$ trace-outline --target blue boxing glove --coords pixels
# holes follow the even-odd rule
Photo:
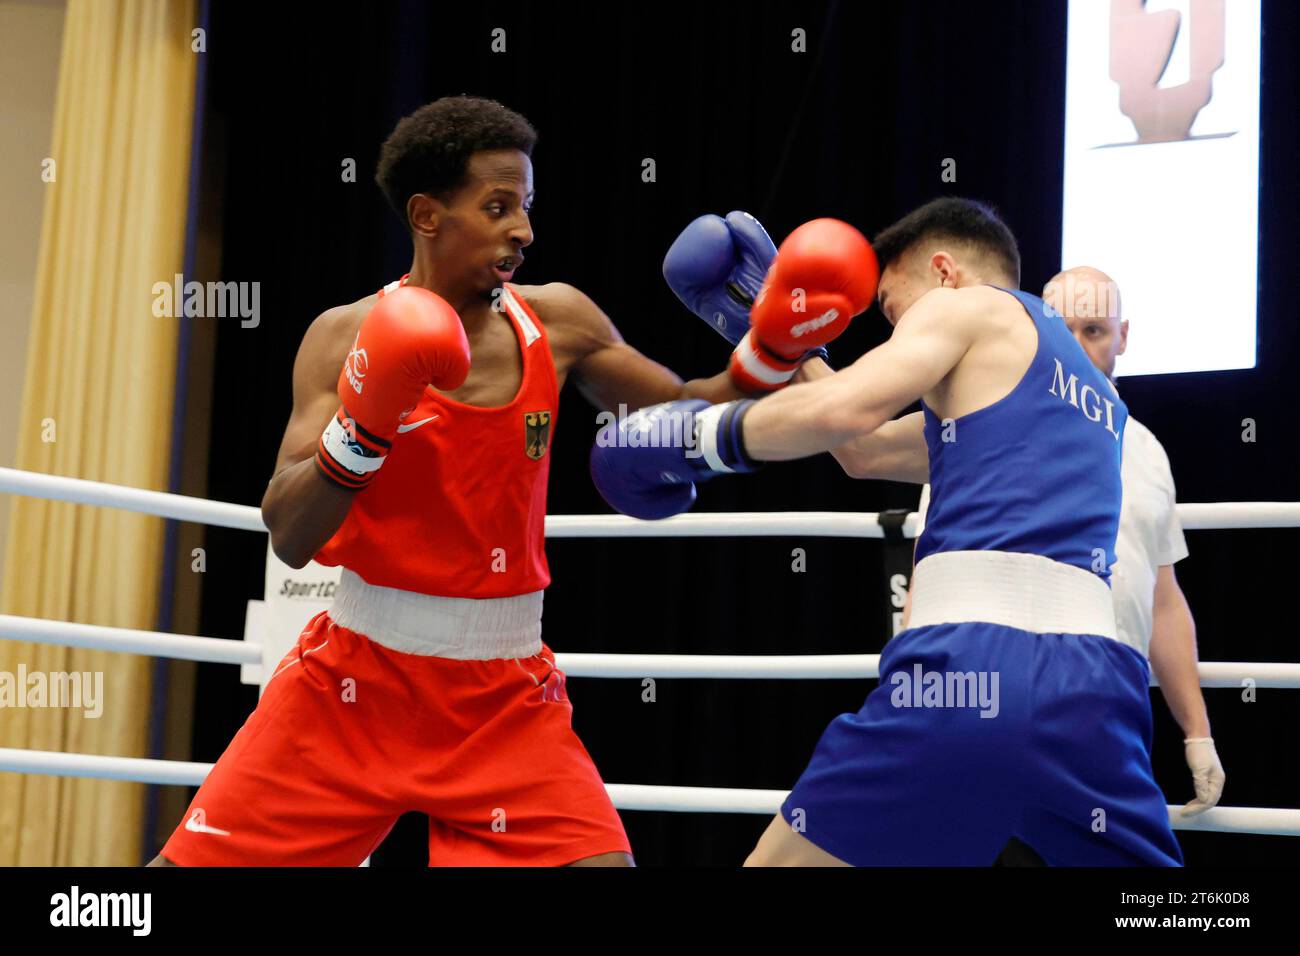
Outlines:
[[[625,515],[653,521],[681,513],[692,507],[696,497],[695,483],[723,474],[752,472],[760,466],[745,453],[742,430],[743,418],[754,401],[742,400],[714,406],[703,400],[678,400],[640,409],[616,424],[603,427],[591,451],[590,468],[593,482],[608,504]]]
[[[748,213],[733,211],[724,218],[711,214],[699,217],[686,227],[670,247],[663,263],[663,275],[675,294],[692,312],[707,322],[733,345],[738,345],[750,326],[749,313],[776,252],[776,247],[761,224]]]

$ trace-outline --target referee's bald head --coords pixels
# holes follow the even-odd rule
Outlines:
[[[1096,367],[1113,379],[1116,360],[1127,348],[1128,321],[1122,318],[1120,290],[1116,282],[1104,272],[1092,266],[1079,266],[1059,272],[1044,286],[1043,300],[1063,316],[1067,325]]]

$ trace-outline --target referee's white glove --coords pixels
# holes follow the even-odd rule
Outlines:
[[[1225,780],[1225,774],[1216,751],[1212,737],[1185,739],[1185,757],[1192,774],[1196,797],[1182,808],[1183,816],[1193,816],[1217,805],[1221,796]]]

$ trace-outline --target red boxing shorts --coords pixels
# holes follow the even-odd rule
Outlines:
[[[273,675],[258,705],[209,774],[161,854],[180,866],[357,866],[384,839],[401,813],[419,810],[430,816],[429,859],[432,866],[562,865],[607,852],[631,852],[624,828],[589,755],[571,728],[572,707],[550,649],[522,659],[460,660],[398,652],[337,624],[324,612],[315,617]]]

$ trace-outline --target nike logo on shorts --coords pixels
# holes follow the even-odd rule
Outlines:
[[[397,429],[398,433],[405,433],[413,430],[440,417],[439,415],[435,415],[417,422],[399,425]]]
[[[202,810],[196,810],[187,820],[185,824],[185,830],[192,832],[226,836],[232,835],[228,831],[209,826],[199,820],[202,815]]]

